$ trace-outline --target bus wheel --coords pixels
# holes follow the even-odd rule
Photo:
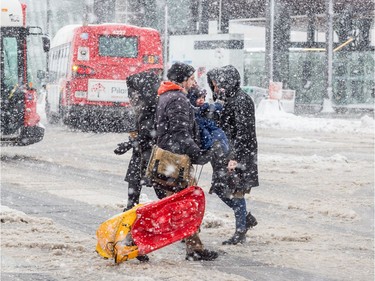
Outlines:
[[[72,117],[70,113],[69,115],[69,110],[66,108],[61,106],[60,109],[61,121],[62,119],[63,124],[68,125],[66,126],[71,126],[72,122]]]
[[[68,116],[69,122],[69,127],[76,129],[79,127],[80,121],[80,115],[77,111],[73,110],[70,110],[69,113],[69,118]]]

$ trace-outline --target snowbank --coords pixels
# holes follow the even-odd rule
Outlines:
[[[326,118],[315,118],[293,115],[295,114],[284,112],[282,108],[279,107],[277,101],[267,102],[262,101],[259,105],[256,111],[256,116],[257,126],[260,128],[290,130],[303,132],[307,131],[322,132],[333,132],[356,133],[363,133],[370,134],[374,133],[375,123],[374,119],[366,115],[359,119],[348,119]]]

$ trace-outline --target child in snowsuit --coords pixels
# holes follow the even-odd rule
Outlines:
[[[199,128],[200,138],[200,144],[201,148],[205,150],[210,149],[215,145],[220,147],[216,147],[215,151],[219,151],[224,155],[228,153],[229,149],[229,142],[223,130],[216,125],[215,119],[218,119],[218,116],[223,107],[220,103],[216,103],[210,104],[204,101],[207,93],[205,89],[201,89],[196,86],[192,87],[188,94],[189,101],[195,109],[195,119],[197,123]]]

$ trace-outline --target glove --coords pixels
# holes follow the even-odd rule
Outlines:
[[[133,147],[132,143],[128,141],[129,142],[126,142],[118,144],[118,146],[114,151],[115,154],[117,155],[121,155],[125,153]]]
[[[138,131],[133,131],[129,132],[129,139],[134,140],[138,137]]]

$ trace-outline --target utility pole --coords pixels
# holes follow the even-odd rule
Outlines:
[[[219,10],[218,25],[218,33],[222,33],[221,20],[222,22],[222,0],[219,0]]]
[[[326,26],[326,88],[327,92],[324,98],[322,112],[329,113],[334,112],[332,105],[333,87],[332,79],[333,75],[333,18],[334,14],[333,7],[333,0],[326,0],[326,21],[327,19]]]
[[[46,3],[46,8],[47,12],[46,19],[46,32],[47,34],[51,34],[50,30],[51,14],[50,0],[47,0]]]
[[[128,20],[128,2],[129,1],[125,0],[125,22],[127,25],[129,21]]]
[[[163,79],[166,80],[167,80],[167,70],[168,64],[167,66],[168,58],[168,20],[168,6],[166,3],[165,8],[165,14],[164,33],[164,61],[163,59],[164,64],[163,69],[164,67],[163,75]]]
[[[50,5],[50,0],[47,0],[46,3],[46,8],[47,12],[46,19],[46,34],[49,36],[51,33],[50,27],[51,17],[51,13],[52,13]],[[48,76],[49,68],[49,52],[46,52],[46,70]]]
[[[199,0],[198,5],[198,20],[197,25],[198,25],[196,29],[197,29],[199,35],[200,34],[202,33],[201,20],[202,22],[202,0]]]
[[[92,15],[89,15],[93,13],[93,4],[94,6],[93,0],[85,0],[85,12],[83,16],[83,25],[89,25],[87,24],[91,23]]]
[[[274,1],[276,0],[270,0],[270,40],[269,54],[269,81],[273,81],[273,73],[274,51],[274,20],[275,14],[274,16],[275,9],[275,5]]]
[[[88,19],[89,15],[88,17],[89,10],[87,1],[85,1],[84,13],[83,18],[83,24],[84,26],[88,25]]]

